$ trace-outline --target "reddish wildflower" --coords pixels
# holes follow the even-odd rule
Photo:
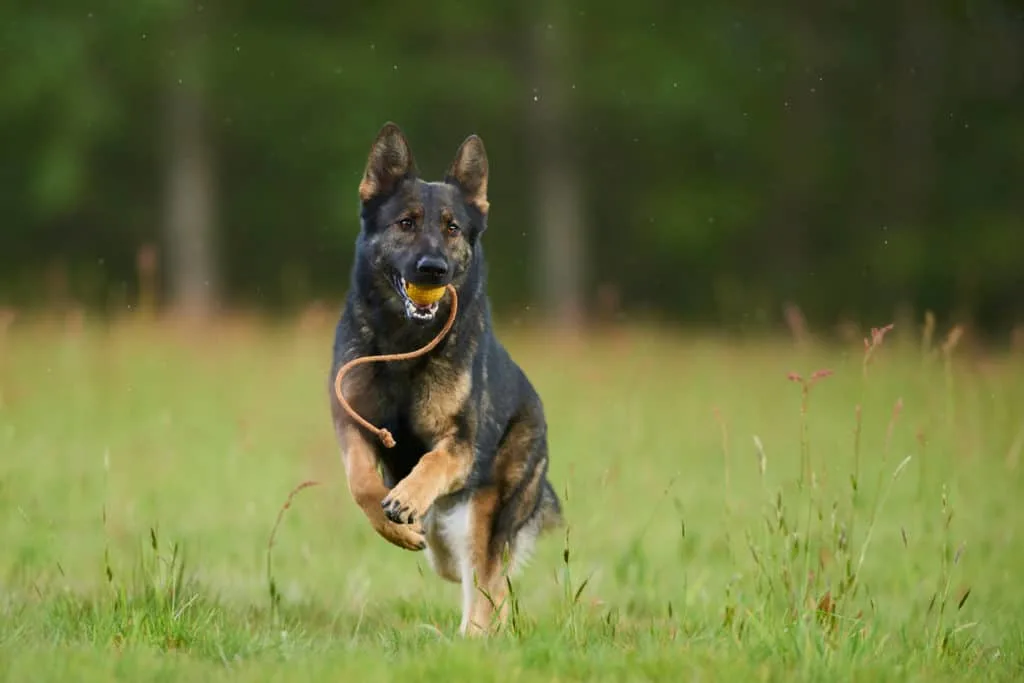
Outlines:
[[[822,379],[826,378],[834,374],[832,369],[819,369],[812,374],[810,380],[811,382],[815,382]]]
[[[901,397],[899,397],[896,402],[893,409],[893,419],[895,420],[900,414],[902,410],[903,406],[903,402]]]
[[[955,325],[950,331],[945,341],[942,346],[942,353],[948,357],[957,346],[964,333],[964,328],[960,325]]]
[[[891,323],[881,328],[871,328],[870,339],[864,338],[864,357],[862,365],[862,373],[866,376],[868,366],[871,362],[874,353],[882,344],[884,340],[885,334],[893,329],[895,324]]]
[[[881,345],[883,342],[885,334],[893,329],[895,323],[891,323],[881,328],[871,328],[871,339],[870,344],[866,338],[865,341],[865,347],[868,348]]]
[[[824,620],[825,619],[834,616],[835,604],[830,591],[828,591],[820,598],[817,604],[817,610],[820,618]]]

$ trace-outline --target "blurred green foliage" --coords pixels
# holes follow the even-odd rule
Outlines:
[[[162,238],[167,93],[174,85],[200,84],[208,99],[207,126],[216,168],[220,254],[229,302],[267,306],[294,305],[313,297],[339,297],[346,288],[357,222],[356,186],[372,136],[386,119],[404,127],[424,174],[439,177],[465,134],[481,133],[491,156],[492,225],[487,237],[495,304],[512,313],[538,300],[533,270],[537,261],[536,146],[530,144],[531,109],[550,94],[539,89],[530,35],[550,31],[559,45],[557,95],[565,105],[564,148],[581,183],[588,293],[608,284],[618,289],[629,306],[687,320],[737,324],[779,319],[783,302],[797,301],[811,318],[831,322],[846,314],[880,322],[899,303],[977,318],[984,326],[1004,326],[1024,317],[1024,8],[1010,0],[859,2],[622,2],[493,4],[446,0],[425,3],[215,2],[80,0],[10,1],[0,7],[0,188],[5,223],[0,234],[0,303],[31,304],[45,296],[40,277],[59,262],[78,301],[98,307],[132,299],[137,248]],[[196,54],[177,51],[173,31],[185,14],[198,34]]]

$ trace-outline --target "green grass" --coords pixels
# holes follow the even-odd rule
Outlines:
[[[536,382],[550,417],[551,477],[561,495],[570,527],[543,540],[532,563],[515,582],[515,628],[484,643],[458,638],[459,588],[432,575],[422,555],[396,549],[375,536],[348,497],[325,401],[332,325],[315,319],[281,327],[226,320],[199,335],[167,325],[130,323],[72,329],[46,322],[15,324],[0,341],[0,672],[6,680],[694,680],[1014,680],[1024,675],[1024,559],[1021,457],[1024,422],[1024,360],[1006,355],[924,352],[914,330],[894,330],[874,352],[865,373],[863,349],[677,337],[648,330],[596,335],[581,346],[548,346],[545,334],[505,328],[509,347]],[[312,478],[323,485],[300,492],[284,516],[273,547],[273,600],[267,573],[268,539],[278,511],[295,484]],[[805,396],[789,372],[805,376],[831,369]]]

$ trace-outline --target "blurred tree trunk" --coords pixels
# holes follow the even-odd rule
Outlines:
[[[530,81],[532,88],[528,122],[539,216],[536,228],[540,238],[536,243],[539,253],[539,284],[545,316],[554,324],[566,331],[574,331],[583,324],[585,247],[580,196],[580,181],[576,164],[574,130],[566,124],[571,118],[568,100],[570,84],[566,82],[564,70],[571,47],[570,26],[562,0],[551,0],[540,6],[540,18],[532,20],[530,36]]]
[[[814,307],[813,290],[806,283],[813,282],[815,260],[818,255],[814,250],[811,227],[817,218],[815,201],[819,188],[824,160],[824,127],[825,119],[819,78],[824,67],[825,41],[822,36],[821,20],[814,5],[808,1],[794,4],[785,27],[785,39],[787,71],[780,105],[783,111],[778,139],[782,146],[768,214],[769,229],[764,233],[760,258],[770,255],[774,279],[787,299],[794,298],[783,303],[787,309],[791,304],[803,311]],[[800,295],[811,299],[802,301]]]
[[[166,250],[166,271],[169,281],[169,305],[174,312],[190,316],[205,317],[211,314],[220,300],[220,275],[217,263],[213,156],[207,136],[206,121],[205,25],[202,14],[189,2],[182,0],[175,18],[172,55],[166,76],[165,131],[165,192],[164,239]]]
[[[889,153],[887,173],[881,174],[888,200],[885,204],[887,219],[895,222],[897,228],[921,235],[930,234],[936,168],[936,113],[946,75],[945,53],[940,10],[924,0],[903,0],[900,19],[901,29],[897,41],[891,85],[882,103],[892,124],[891,135],[886,146]],[[894,285],[893,297],[908,297],[915,273],[906,272]]]

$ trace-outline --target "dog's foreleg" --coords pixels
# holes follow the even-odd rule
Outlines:
[[[415,524],[397,523],[388,518],[379,502],[389,493],[377,469],[374,447],[361,428],[336,417],[335,426],[339,441],[350,494],[377,533],[393,544],[404,549],[416,551],[424,549],[426,544],[422,527],[418,519]]]
[[[465,483],[473,464],[473,448],[471,444],[453,437],[441,439],[431,451],[423,455],[412,471],[393,488],[378,504],[391,521],[403,524],[419,522],[437,498],[460,489]]]

